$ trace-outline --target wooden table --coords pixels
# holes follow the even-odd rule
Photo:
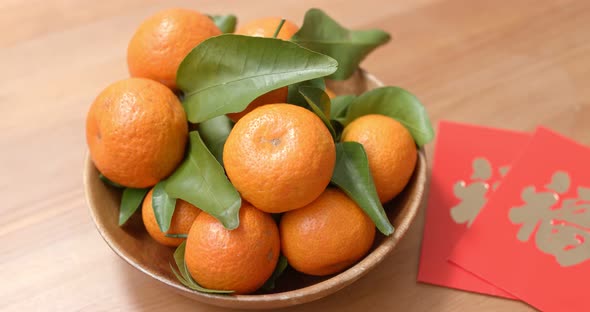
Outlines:
[[[116,256],[102,240],[93,226],[84,198],[81,173],[86,147],[84,129],[86,113],[95,96],[111,82],[127,76],[126,46],[135,28],[141,20],[160,9],[171,6],[193,7],[204,12],[237,14],[244,21],[265,15],[283,16],[300,23],[307,7],[322,7],[345,25],[354,28],[382,28],[392,33],[395,40],[372,55],[362,66],[389,84],[403,86],[422,98],[434,122],[443,119],[529,131],[540,125],[545,125],[586,144],[590,144],[590,1],[519,1],[424,0],[404,1],[369,0],[357,1],[256,1],[256,6],[249,1],[160,1],[130,0],[81,1],[3,0],[0,4],[0,196],[0,309],[15,311],[130,310],[203,311],[223,311],[184,298],[137,271]],[[294,311],[374,311],[524,311],[532,309],[522,303],[415,283],[423,225],[422,212],[413,227],[392,255],[381,266],[353,285],[328,298],[289,310]],[[433,143],[427,151],[432,156]]]

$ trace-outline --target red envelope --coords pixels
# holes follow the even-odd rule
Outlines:
[[[453,264],[448,262],[448,258],[457,242],[466,231],[497,186],[513,161],[530,140],[531,135],[522,133],[447,122],[440,122],[437,134],[437,140],[431,179],[418,277],[418,281],[475,292],[510,298],[512,296]]]
[[[451,256],[451,260],[466,269],[539,309],[545,311],[590,311],[589,287],[590,267],[590,149],[542,128],[537,131],[530,144],[483,210],[470,230],[457,245]]]

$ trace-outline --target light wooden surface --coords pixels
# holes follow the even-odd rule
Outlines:
[[[128,0],[82,1],[2,0],[0,4],[0,191],[0,310],[23,311],[123,310],[170,311],[223,311],[181,297],[127,265],[110,250],[94,229],[84,200],[81,172],[85,150],[84,123],[87,110],[94,97],[110,82],[127,76],[125,57],[127,43],[139,21],[160,9],[171,6],[192,7],[208,13],[236,13],[243,22],[264,15],[284,16],[300,23],[305,10],[311,6],[321,7],[347,26],[355,28],[380,27],[392,33],[396,40],[372,55],[362,65],[388,84],[403,86],[418,95],[426,105],[434,122],[445,119],[520,130],[532,130],[538,125],[545,125],[586,144],[590,144],[590,1],[492,1],[446,0],[393,1],[379,0],[349,1],[218,1],[150,1]],[[288,310],[293,311],[395,311],[528,311],[526,304],[416,283],[416,275],[423,224],[422,212],[412,229],[385,263],[357,283],[326,299]],[[432,155],[433,143],[427,152]]]

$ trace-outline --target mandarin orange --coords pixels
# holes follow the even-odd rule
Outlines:
[[[282,19],[278,17],[267,17],[253,20],[237,29],[236,34],[238,34],[256,37],[273,37],[274,34]],[[300,29],[297,25],[291,21],[285,20],[276,38],[284,40],[288,40]]]
[[[320,276],[338,273],[349,267],[366,255],[372,245],[375,235],[375,226],[371,219],[358,207],[356,203],[341,191],[333,188],[327,188],[321,196],[311,203],[300,209],[287,212],[282,216],[280,223],[281,248],[290,265],[296,270],[306,274]]]
[[[380,201],[383,203],[390,201],[402,191],[409,181],[413,173],[417,159],[417,150],[415,142],[409,131],[399,122],[392,118],[382,115],[365,115],[354,120],[348,125],[345,128],[342,135],[342,141],[355,141],[362,144],[367,154],[370,169]]]
[[[201,210],[193,205],[180,199],[177,199],[169,230],[165,233],[161,231],[156,219],[152,204],[153,189],[148,192],[142,204],[142,217],[144,225],[149,235],[160,244],[173,247],[179,246],[184,240],[184,238],[169,237],[165,234],[188,234],[194,220],[200,214]]]
[[[330,133],[319,117],[305,108],[289,104],[269,104],[257,108],[238,121],[230,133],[224,146],[223,157],[225,167],[228,177],[244,199],[263,211],[275,213],[287,211],[305,206],[317,198],[324,190],[330,181],[335,164],[335,145]]]
[[[113,83],[100,93],[91,106],[86,119],[86,136],[91,158],[99,171],[110,180],[127,187],[140,188],[149,187],[171,174],[183,159],[188,133],[188,127],[185,113],[178,99],[171,90],[156,81],[140,78],[130,78]]]
[[[273,272],[278,261],[280,250],[280,241],[277,225],[270,215],[259,210],[244,201],[239,213],[240,225],[234,230],[228,230],[215,218],[204,212],[197,216],[189,232],[185,252],[185,259],[188,270],[197,283],[206,288],[221,290],[233,290],[237,294],[247,294],[255,291],[263,285]]]
[[[182,9],[169,9],[157,13],[144,21],[136,31],[129,43],[127,53],[127,61],[130,74],[134,77],[142,77],[152,79],[160,82],[172,89],[176,89],[176,75],[179,65],[189,52],[204,40],[222,33],[209,17],[194,10]]]

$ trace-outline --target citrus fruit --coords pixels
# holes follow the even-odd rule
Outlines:
[[[236,113],[232,113],[226,114],[232,121],[236,122],[240,119],[245,115],[253,110],[258,107],[263,105],[277,103],[285,103],[287,99],[288,93],[288,87],[284,87],[271,91],[260,96],[253,101],[248,105],[246,109],[241,112]]]
[[[144,21],[136,31],[128,45],[127,56],[127,61],[130,74],[134,77],[143,77],[158,81],[173,89],[176,89],[176,73],[179,66],[182,61],[190,51],[203,41],[213,36],[220,35],[221,32],[209,17],[193,10],[183,9],[169,9],[157,13]]]
[[[110,180],[127,187],[140,188],[150,187],[173,172],[183,158],[188,132],[188,128],[185,113],[178,99],[171,90],[156,81],[140,78],[129,78],[111,84],[99,94],[89,109],[86,122],[86,136],[91,158],[99,171]]]
[[[228,230],[215,218],[204,212],[197,216],[189,232],[185,252],[185,262],[190,273],[197,283],[206,288],[221,290],[233,290],[237,294],[251,293],[261,287],[274,271],[280,252],[280,242],[278,229],[276,224],[270,215],[255,208],[251,205],[243,201],[239,214],[240,223],[237,229]]]
[[[369,217],[359,208],[355,202],[338,189],[328,188],[315,201],[302,208],[287,212],[281,217],[280,226],[281,246],[283,254],[294,269],[305,274],[321,276],[339,273],[361,259],[371,248],[375,235],[375,226]]]
[[[275,18],[271,17],[254,20],[238,29],[236,34],[258,37],[272,37],[280,23],[281,18]],[[256,108],[265,104],[284,103],[287,101],[288,91],[288,87],[283,87],[264,94],[260,96],[250,103],[246,109],[241,112],[226,114],[232,121],[236,122],[245,115]],[[286,20],[277,36],[278,39],[288,40],[299,30],[296,24]]]
[[[331,134],[319,118],[313,113],[301,107],[289,104],[269,104],[257,108],[238,121],[230,133],[224,146],[223,159],[227,175],[242,197],[257,208],[267,212],[278,213],[302,207],[316,199],[323,191],[330,181],[335,163],[335,147]]]
[[[161,231],[157,222],[152,205],[152,201],[153,189],[148,192],[142,204],[142,218],[146,229],[150,236],[159,243],[163,245],[175,247],[181,244],[184,238],[167,237],[166,234],[186,234],[188,233],[195,218],[200,214],[201,210],[185,201],[177,199],[175,209],[171,221],[169,230],[165,233]]]
[[[413,138],[407,129],[399,122],[392,118],[382,115],[365,115],[354,120],[348,125],[345,128],[342,135],[342,141],[355,141],[362,144],[367,154],[370,169],[380,201],[383,203],[388,202],[402,191],[410,179],[414,170],[417,159],[417,149]]]
[[[267,17],[253,20],[237,29],[236,34],[258,37],[273,37],[274,34],[282,19],[277,17]],[[276,38],[285,40],[289,40],[299,29],[299,27],[291,21],[285,20],[285,21],[278,34]]]

